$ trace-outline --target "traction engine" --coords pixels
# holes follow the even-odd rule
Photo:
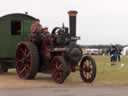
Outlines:
[[[48,74],[52,74],[51,75],[53,79],[56,83],[63,83],[66,78],[68,77],[71,72],[74,72],[78,70],[80,71],[80,75],[83,81],[86,82],[91,83],[95,79],[96,73],[96,66],[95,61],[91,56],[87,56],[83,55],[82,48],[77,44],[77,40],[78,40],[81,38],[76,36],[76,18],[77,12],[75,11],[70,11],[68,12],[69,16],[70,30],[69,28],[64,26],[64,25],[61,27],[55,27],[51,33],[47,32],[37,32],[31,33],[28,40],[22,41],[18,43],[16,53],[16,68],[17,74],[20,78],[25,79],[33,79],[39,71],[40,72]]]

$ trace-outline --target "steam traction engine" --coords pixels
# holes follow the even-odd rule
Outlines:
[[[63,26],[64,27],[55,27],[51,33],[51,34],[44,32],[36,32],[32,34],[31,35],[29,40],[19,42],[17,46],[16,55],[16,70],[19,77],[23,79],[33,79],[36,75],[37,72],[41,72],[51,74],[53,79],[56,83],[63,83],[65,79],[69,76],[70,72],[74,72],[79,69],[81,77],[84,82],[88,82],[90,83],[95,79],[96,73],[96,66],[95,62],[93,58],[89,56],[83,56],[82,51],[82,50],[79,45],[77,45],[76,41],[80,38],[76,36],[76,18],[77,12],[75,11],[69,11],[68,14],[69,14],[70,24],[70,31],[69,33],[68,28]]]

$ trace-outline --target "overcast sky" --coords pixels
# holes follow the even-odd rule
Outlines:
[[[81,36],[81,40],[78,42],[81,44],[107,44],[128,44],[128,0],[2,0],[0,4],[0,16],[2,16],[9,13],[25,13],[26,10],[30,16],[31,15],[40,19],[43,26],[45,26],[49,27],[50,32],[55,26],[62,26],[60,25],[64,22],[67,27],[69,22],[68,18],[67,11],[72,10],[76,10],[79,12],[77,16],[77,35],[80,36]]]

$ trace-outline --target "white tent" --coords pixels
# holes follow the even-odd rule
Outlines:
[[[122,53],[123,56],[128,56],[128,46],[126,47],[124,47],[121,53]]]

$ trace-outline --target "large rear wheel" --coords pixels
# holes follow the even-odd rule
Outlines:
[[[20,43],[19,43],[17,47],[16,54],[16,70],[19,77],[23,79],[33,79],[36,75],[36,74],[38,71],[39,61],[39,57],[37,48],[35,44],[31,42],[24,41]]]
[[[80,64],[80,74],[83,81],[86,82],[90,83],[93,82],[96,76],[96,64],[94,59],[90,56],[84,56],[81,61]]]
[[[53,65],[52,70],[52,77],[55,82],[60,84],[64,83],[64,81],[70,73],[69,68],[66,62],[62,56],[55,56],[52,61],[52,67]]]

